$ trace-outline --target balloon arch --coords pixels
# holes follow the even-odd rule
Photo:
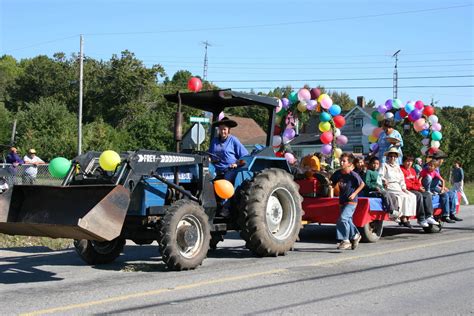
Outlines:
[[[277,150],[275,154],[286,158],[290,164],[294,163],[296,159],[293,154],[285,151],[285,146],[296,137],[296,127],[300,114],[307,112],[313,112],[320,113],[320,117],[319,129],[321,132],[320,139],[322,143],[321,154],[328,155],[337,158],[342,154],[342,150],[338,146],[345,145],[348,141],[347,136],[341,134],[340,128],[345,125],[345,120],[341,113],[341,107],[333,102],[329,95],[321,93],[319,88],[306,89],[302,88],[297,91],[293,91],[286,97],[279,99],[279,105],[276,109],[276,125],[274,129],[273,146]]]
[[[377,106],[376,111],[372,112],[372,119],[370,123],[363,126],[362,131],[363,135],[367,136],[370,143],[370,149],[373,153],[378,150],[378,146],[377,142],[383,130],[379,125],[385,119],[393,119],[395,123],[405,121],[411,122],[415,131],[423,137],[422,142],[421,155],[433,154],[439,150],[442,133],[441,134],[442,125],[438,122],[438,118],[435,114],[435,110],[433,106],[429,105],[425,105],[422,101],[408,101],[403,105],[402,101],[398,99],[388,99],[385,103]]]

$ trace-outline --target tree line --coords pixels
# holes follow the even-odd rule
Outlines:
[[[112,149],[120,152],[142,148],[166,151],[174,149],[173,130],[173,119],[176,107],[165,100],[162,95],[178,91],[186,91],[187,83],[192,73],[186,70],[181,70],[169,77],[162,65],[145,66],[132,52],[126,50],[106,61],[85,57],[84,63],[83,108],[83,136],[82,147],[83,151]],[[35,148],[43,159],[49,160],[57,156],[74,157],[77,151],[77,141],[79,84],[78,80],[79,64],[77,56],[73,55],[68,57],[63,53],[56,53],[51,57],[40,55],[32,58],[17,60],[11,55],[0,56],[0,129],[0,144],[10,144],[13,121],[17,122],[15,144],[23,154],[29,148]],[[460,108],[449,107],[437,108],[437,114],[443,127],[443,137],[441,148],[450,155],[444,168],[445,172],[454,159],[460,159],[464,164],[464,169],[469,179],[473,174],[472,160],[474,112],[471,106]],[[266,111],[248,107],[231,109],[227,114],[251,117],[262,127],[266,126]],[[422,137],[413,131],[405,133],[405,151],[418,156],[420,151]],[[357,104],[347,93],[326,91],[324,87],[320,87],[323,93],[328,93],[334,101],[347,111]],[[264,95],[280,98],[289,94],[294,88],[287,86],[276,88]],[[199,110],[185,108],[186,115],[201,115]],[[203,82],[203,89],[213,89],[220,88],[209,82]],[[367,106],[374,106],[375,102],[371,99]],[[303,122],[308,118],[306,113],[303,117]]]

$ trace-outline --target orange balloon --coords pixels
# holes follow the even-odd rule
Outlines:
[[[234,188],[232,184],[232,183],[227,180],[223,179],[218,180],[214,181],[214,189],[216,193],[219,197],[223,199],[227,199],[231,198],[234,194]]]

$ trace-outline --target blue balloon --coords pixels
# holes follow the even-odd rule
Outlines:
[[[426,129],[420,132],[423,137],[427,137],[428,136],[430,132],[429,129]]]
[[[407,103],[405,106],[405,110],[407,113],[411,113],[415,108],[414,104],[411,102]]]
[[[334,104],[329,108],[329,112],[332,116],[336,116],[340,114],[341,112],[341,107],[339,105],[335,104]]]
[[[400,112],[398,111],[396,112],[395,112],[394,116],[394,120],[396,121],[400,121],[402,119],[400,115]]]
[[[322,112],[320,115],[320,120],[321,122],[325,122],[330,121],[332,117],[331,116],[330,114],[326,112]]]

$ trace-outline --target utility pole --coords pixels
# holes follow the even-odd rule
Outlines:
[[[201,43],[205,46],[204,66],[203,71],[203,81],[205,81],[207,80],[208,64],[208,57],[207,53],[208,49],[208,46],[212,46],[207,40]]]
[[[79,64],[79,99],[78,120],[78,155],[82,155],[82,117],[83,95],[83,61],[84,57],[83,52],[83,36],[81,33],[80,38],[80,43]]]
[[[398,54],[399,54],[401,50],[399,50],[393,54],[392,57],[395,57],[395,64],[393,76],[393,99],[397,99],[398,97],[398,72],[397,68],[398,64]]]

